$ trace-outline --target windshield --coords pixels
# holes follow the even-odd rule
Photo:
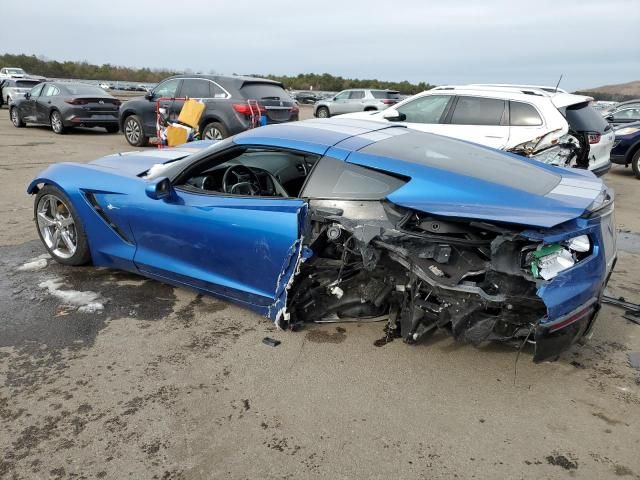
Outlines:
[[[104,90],[98,87],[93,86],[89,85],[77,84],[70,84],[68,85],[64,85],[62,88],[72,95],[92,95],[105,96]]]
[[[18,88],[23,88],[30,89],[40,83],[39,81],[21,80],[15,82],[15,86]]]
[[[25,74],[25,72],[23,69],[15,68],[10,68],[6,71],[10,74]]]

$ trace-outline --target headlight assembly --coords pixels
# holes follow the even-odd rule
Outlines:
[[[534,278],[541,278],[545,280],[549,280],[553,278],[563,271],[568,269],[581,259],[577,255],[591,250],[591,241],[587,235],[579,235],[561,243],[557,243],[540,246],[530,254],[530,264],[531,272]]]

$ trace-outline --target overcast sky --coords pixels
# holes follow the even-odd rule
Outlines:
[[[640,79],[640,0],[539,0],[531,1],[487,0],[474,2],[462,0],[326,1],[239,0],[129,1],[58,0],[50,2],[28,0],[2,1],[0,8],[0,53],[31,53],[58,60],[83,60],[135,67],[160,67],[222,73],[268,73],[292,75],[303,72],[328,73],[354,78],[424,81],[434,84],[479,82],[553,84],[564,74],[561,86],[570,90]]]

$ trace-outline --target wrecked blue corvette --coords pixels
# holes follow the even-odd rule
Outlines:
[[[437,329],[447,329],[455,338],[477,344],[491,340],[535,343],[534,361],[552,358],[590,331],[600,307],[601,296],[616,259],[613,194],[589,172],[554,167],[468,143],[395,126],[350,119],[321,119],[258,128],[218,142],[196,142],[172,149],[132,152],[108,156],[86,164],[60,163],[43,170],[27,188],[35,197],[34,212],[40,238],[55,259],[69,266],[86,263],[130,271],[233,301],[260,313],[284,327],[301,322],[387,320],[386,334],[400,336],[410,343]]]

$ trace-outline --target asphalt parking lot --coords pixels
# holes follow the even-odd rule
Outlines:
[[[85,162],[113,152],[132,150],[122,136],[82,129],[59,137],[44,127],[13,128],[6,109],[0,110],[0,223],[0,352],[0,478],[206,479],[211,478],[406,478],[443,479],[640,478],[640,372],[628,364],[627,353],[640,351],[640,327],[622,318],[622,310],[605,306],[590,340],[553,363],[532,364],[531,351],[524,349],[516,366],[516,350],[495,343],[481,348],[458,344],[442,333],[412,347],[396,341],[379,348],[373,343],[383,335],[383,324],[312,325],[299,332],[280,332],[265,319],[230,304],[132,275],[103,269],[62,267],[51,261],[38,241],[32,218],[32,199],[24,192],[29,179],[48,164],[64,161]],[[616,221],[624,235],[618,263],[609,286],[610,293],[640,303],[639,182],[628,169],[616,166],[604,178],[617,192]],[[72,290],[101,301],[104,310],[68,306],[58,292]],[[261,343],[266,335],[283,342],[274,349]]]

